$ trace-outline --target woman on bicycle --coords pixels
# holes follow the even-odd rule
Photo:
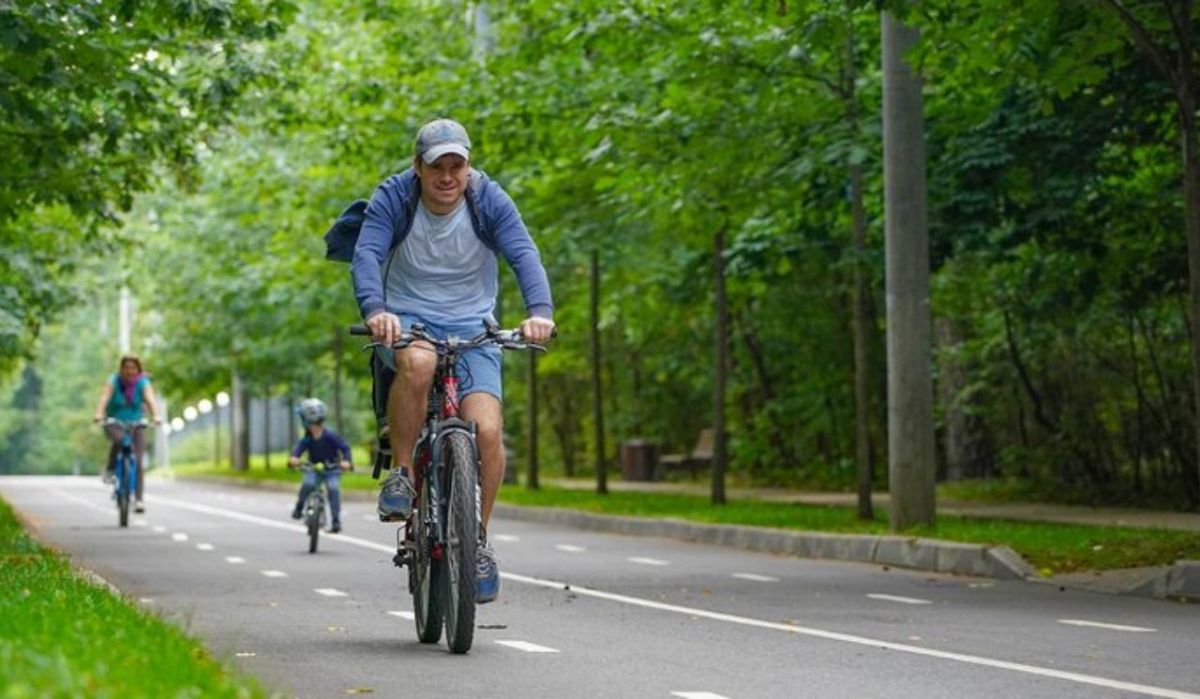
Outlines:
[[[340,435],[324,426],[327,413],[326,405],[318,399],[310,398],[301,402],[298,411],[305,428],[305,434],[297,443],[288,462],[290,469],[299,465],[301,455],[307,452],[309,463],[325,463],[327,470],[321,473],[306,471],[295,507],[292,512],[292,518],[298,520],[302,518],[302,508],[311,491],[317,487],[319,477],[324,479],[331,509],[332,519],[330,533],[341,532],[340,517],[340,472],[352,468],[350,447]]]
[[[144,412],[148,412],[151,421],[158,422],[158,410],[154,390],[140,360],[134,356],[128,355],[121,358],[118,371],[110,376],[103,386],[93,420],[100,424],[106,417],[126,422],[136,422],[143,419]],[[141,430],[133,430],[133,444],[137,467],[137,483],[135,499],[135,512],[144,512],[143,496],[144,470],[144,436]],[[121,448],[123,429],[120,425],[105,425],[105,431],[111,443],[104,479],[107,483],[112,480],[117,458]]]

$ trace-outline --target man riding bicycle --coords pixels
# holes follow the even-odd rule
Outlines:
[[[310,493],[318,486],[318,480],[323,478],[328,495],[332,517],[330,533],[341,532],[340,513],[340,471],[351,469],[351,449],[344,439],[332,430],[325,428],[324,423],[327,416],[327,406],[317,398],[310,398],[301,402],[298,411],[305,428],[305,434],[296,444],[289,458],[288,465],[292,469],[300,464],[299,457],[306,452],[311,463],[324,463],[328,469],[319,474],[315,471],[306,471],[297,502],[291,514],[293,519],[301,519],[303,506]]]
[[[470,140],[463,125],[448,119],[439,119],[422,126],[417,135],[412,167],[380,184],[367,207],[352,262],[356,299],[375,341],[384,344],[378,351],[380,362],[397,373],[386,398],[393,468],[381,487],[377,508],[381,521],[402,521],[410,515],[415,495],[411,458],[427,408],[427,398],[437,361],[429,343],[419,342],[394,353],[390,348],[401,332],[420,322],[432,337],[475,337],[492,320],[498,287],[497,255],[502,254],[516,274],[529,316],[519,326],[524,338],[537,344],[549,340],[554,329],[553,308],[547,276],[537,249],[510,197],[498,184],[470,166]],[[461,418],[476,424],[481,461],[481,509],[482,539],[477,549],[478,603],[494,601],[499,591],[499,574],[492,547],[486,542],[486,527],[506,467],[502,437],[500,348],[488,347],[466,351],[459,359]]]
[[[118,372],[109,377],[102,389],[93,420],[97,423],[103,422],[107,416],[123,423],[135,423],[143,419],[143,406],[148,411],[152,422],[158,422],[158,410],[154,391],[148,375],[144,372],[140,359],[134,356],[123,356],[120,361]],[[134,510],[139,513],[144,512],[143,496],[144,454],[145,439],[141,430],[134,430],[132,437],[137,466],[136,493]],[[112,480],[125,428],[119,424],[107,424],[104,429],[111,443],[104,479],[107,483]]]

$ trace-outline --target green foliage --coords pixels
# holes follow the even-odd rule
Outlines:
[[[865,268],[871,291],[869,351],[874,459],[884,464],[882,198],[878,6],[868,2],[497,2],[393,4],[310,0],[298,8],[213,5],[229,17],[213,26],[163,12],[171,4],[136,5],[155,21],[86,35],[114,53],[96,64],[122,68],[93,81],[92,98],[138,115],[108,150],[81,148],[71,158],[95,158],[105,178],[77,182],[78,202],[105,202],[80,219],[76,200],[25,191],[12,220],[33,234],[0,260],[0,344],[21,351],[46,314],[72,304],[62,289],[83,261],[105,292],[128,280],[147,309],[138,326],[159,387],[176,403],[226,387],[235,368],[255,393],[326,393],[340,362],[355,423],[367,424],[367,377],[348,337],[336,348],[336,329],[356,320],[346,269],[323,261],[320,235],[342,207],[409,163],[415,128],[436,115],[459,118],[473,134],[473,159],[511,192],[540,247],[554,290],[561,339],[541,362],[543,461],[583,469],[594,463],[588,334],[590,258],[595,251],[601,266],[600,316],[607,458],[622,438],[655,438],[664,452],[685,451],[712,422],[714,239],[723,230],[732,326],[728,410],[734,475],[763,483],[852,484],[853,418],[850,312],[854,269]],[[1046,0],[885,2],[923,32],[912,58],[925,74],[934,316],[957,330],[962,343],[938,347],[940,360],[961,361],[963,378],[940,384],[942,431],[958,411],[972,418],[980,471],[1020,477],[1087,501],[1148,501],[1181,506],[1196,489],[1190,386],[1178,131],[1169,87],[1106,3]],[[507,360],[507,416],[513,437],[526,430],[524,357]],[[850,168],[863,168],[868,250],[860,255],[851,245]],[[502,273],[502,323],[516,324],[523,308],[510,274]],[[1170,49],[1157,3],[1127,3]],[[119,233],[92,225],[142,189]],[[121,102],[109,88],[125,73],[153,104]],[[136,168],[107,161],[147,153]],[[115,257],[132,240],[139,259]],[[216,105],[202,97],[227,82]],[[169,41],[148,36],[166,22]],[[72,160],[72,178],[93,172]],[[169,120],[183,105],[195,116]]]

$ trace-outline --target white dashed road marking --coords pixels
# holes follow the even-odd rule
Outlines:
[[[571,553],[581,553],[586,551],[586,548],[574,545],[566,544],[557,544],[554,548],[560,551]]]
[[[884,601],[889,601],[913,605],[931,604],[931,601],[917,598],[890,595],[886,594],[871,593],[866,595],[868,598]]]
[[[245,563],[245,559],[241,557],[235,556],[229,556],[225,557],[225,562],[232,564],[240,564]]]
[[[520,540],[519,536],[503,534],[495,534],[488,537],[493,540],[503,542],[516,542]]]
[[[1156,629],[1145,627],[1123,625],[1072,619],[1060,619],[1058,623],[1077,626],[1098,628],[1119,631],[1143,633],[1155,633]]]
[[[261,570],[261,574],[267,577],[280,578],[286,577],[289,575],[287,573],[282,571],[276,570]]]
[[[760,582],[777,582],[780,580],[774,577],[749,573],[734,573],[731,577],[744,580]]]
[[[196,543],[196,548],[201,551],[213,551],[215,547],[209,543]]]
[[[655,566],[664,566],[669,565],[669,562],[659,559],[640,557],[628,557],[626,560],[632,563]]]
[[[519,640],[495,640],[496,643],[504,646],[531,653],[559,653],[559,650]]]
[[[145,520],[140,518],[133,520],[133,525],[140,527],[147,527],[149,523]]]
[[[164,526],[160,525],[156,525],[151,528],[156,533],[165,533],[168,529]]]
[[[184,542],[188,540],[188,535],[184,533],[175,533],[171,535],[173,540],[179,542]]]
[[[388,611],[387,613],[390,615],[396,616],[403,619],[410,620],[414,620],[415,616],[413,612],[409,611]]]
[[[679,691],[670,693],[675,697],[679,697],[682,699],[729,699],[725,696],[709,692],[682,692]]]
[[[313,592],[329,597],[343,597],[348,596],[348,593],[332,588],[315,588]]]

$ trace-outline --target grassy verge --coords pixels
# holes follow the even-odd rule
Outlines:
[[[964,542],[1010,546],[1045,574],[1167,564],[1182,558],[1200,558],[1200,534],[1169,530],[1098,526],[941,516],[935,526],[914,529],[907,534]],[[852,508],[793,504],[744,499],[731,501],[723,507],[712,507],[706,497],[671,493],[613,492],[602,498],[590,491],[550,488],[533,491],[511,486],[500,489],[499,501],[517,505],[540,507],[561,507],[603,514],[677,518],[710,523],[735,524],[800,530],[870,534],[888,534],[887,513],[878,507],[876,522],[858,521]],[[187,466],[176,469],[180,475],[219,475],[261,480],[282,480],[298,482],[298,475],[278,467],[268,471],[258,468],[239,474],[227,469],[218,471],[201,466]],[[348,474],[343,480],[343,488],[368,490],[378,487],[366,471]]]
[[[0,694],[6,699],[33,697],[259,697],[266,695],[252,680],[236,676],[211,658],[202,646],[174,627],[130,605],[108,591],[77,576],[63,557],[38,545],[25,534],[7,504],[0,500]]]

